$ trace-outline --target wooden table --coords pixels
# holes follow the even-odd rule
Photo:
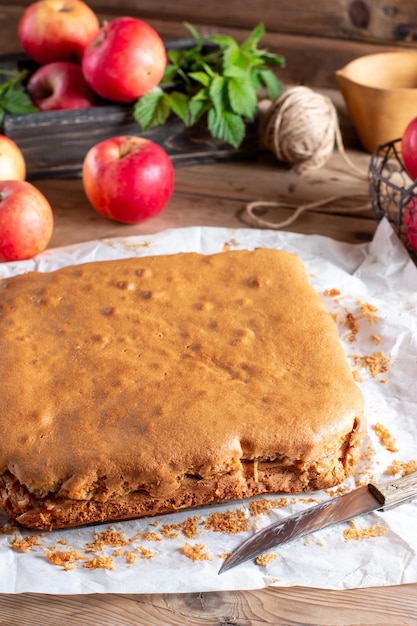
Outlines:
[[[363,243],[372,237],[377,225],[370,211],[354,213],[359,202],[351,193],[367,194],[367,183],[350,174],[344,161],[336,151],[328,164],[320,170],[302,177],[292,172],[268,154],[261,155],[256,161],[197,165],[176,170],[176,189],[169,206],[157,217],[140,225],[128,226],[105,220],[92,210],[85,197],[80,179],[64,180],[39,180],[34,182],[50,200],[55,214],[55,226],[51,248],[98,238],[153,233],[164,229],[195,225],[234,227],[248,227],[242,218],[246,203],[256,200],[286,200],[296,205],[325,198],[333,194],[350,196],[341,209],[337,204],[303,214],[289,229],[304,233],[318,233],[343,241]],[[286,625],[292,624],[313,625],[417,624],[417,584],[392,587],[339,591],[295,587],[285,588],[268,588],[260,591],[142,595],[85,595],[61,596],[34,594],[0,595],[0,624],[54,626],[58,623],[66,626],[165,625],[245,625],[263,624]],[[359,167],[368,168],[369,156],[364,153],[350,151],[349,155]],[[270,215],[271,219],[280,220],[292,213],[290,209],[281,209]]]

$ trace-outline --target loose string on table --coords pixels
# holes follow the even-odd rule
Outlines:
[[[362,180],[368,180],[368,172],[356,166],[349,157],[344,147],[337,111],[330,97],[303,86],[297,86],[288,89],[273,102],[261,106],[260,136],[263,147],[272,151],[278,160],[291,164],[293,170],[300,174],[321,168],[328,160],[336,146],[352,174]],[[246,221],[255,226],[276,229],[291,225],[306,211],[324,207],[335,202],[346,199],[347,195],[333,195],[318,201],[296,205],[286,202],[257,200],[247,204],[243,216]],[[255,212],[259,209],[282,208],[284,207],[296,209],[290,217],[278,223],[262,218]],[[368,197],[364,204],[365,195],[357,195],[363,203],[349,211],[360,212],[372,208]]]

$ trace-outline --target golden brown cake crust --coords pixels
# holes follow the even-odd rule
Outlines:
[[[333,322],[317,292],[310,285],[301,261],[294,254],[268,249],[203,255],[192,253],[99,262],[64,268],[52,273],[31,273],[0,281],[0,433],[0,502],[12,518],[32,527],[55,527],[115,519],[120,519],[165,512],[186,506],[269,491],[297,491],[330,487],[350,475],[359,456],[364,427],[362,395],[354,382]],[[73,517],[62,512],[73,505]],[[31,515],[39,521],[26,522]]]

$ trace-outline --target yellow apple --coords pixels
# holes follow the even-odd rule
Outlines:
[[[22,152],[15,142],[6,136],[0,134],[0,180],[24,180],[26,176],[26,164]]]

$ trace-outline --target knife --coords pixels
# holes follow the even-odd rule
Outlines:
[[[384,483],[368,484],[353,490],[348,493],[329,500],[290,516],[283,520],[272,524],[257,532],[239,545],[225,560],[218,573],[218,575],[248,560],[253,559],[265,551],[282,544],[324,528],[376,510],[386,510],[411,500],[417,496],[417,470],[396,480]]]

